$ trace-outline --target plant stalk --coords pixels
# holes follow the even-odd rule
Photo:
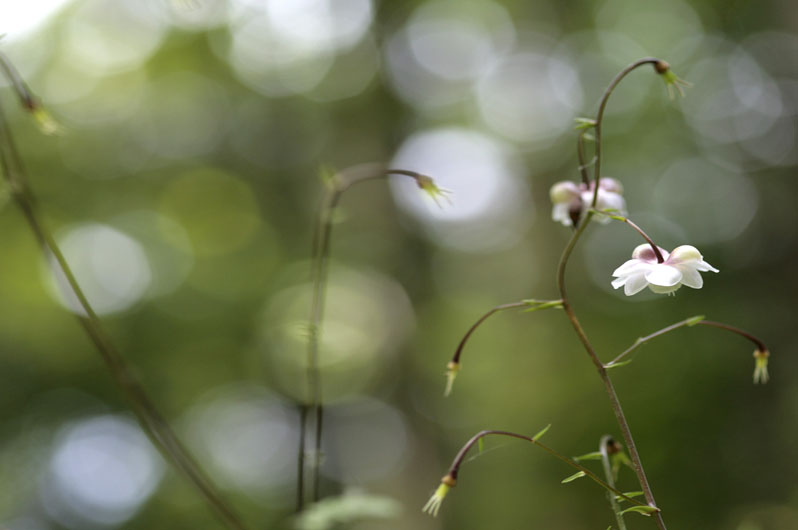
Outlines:
[[[5,115],[0,107],[0,167],[7,179],[13,197],[40,245],[48,262],[63,274],[67,285],[62,287],[77,300],[85,315],[73,312],[105,363],[114,381],[122,391],[143,430],[158,450],[196,489],[213,510],[216,516],[230,529],[243,530],[247,527],[219,493],[217,488],[177,436],[167,421],[156,407],[140,383],[134,376],[123,357],[103,329],[99,318],[83,292],[65,258],[52,235],[41,220],[34,197],[27,183],[23,165],[13,141]],[[8,68],[7,62],[2,62],[4,68]]]
[[[584,219],[574,231],[562,254],[557,273],[557,284],[566,314],[596,369],[608,395],[610,403],[631,458],[635,472],[649,506],[658,507],[646,475],[629,426],[613,384],[604,366],[588,338],[572,307],[568,298],[565,283],[565,273],[568,260],[577,242],[591,220],[596,204],[600,179],[601,147],[601,127],[605,109],[609,98],[615,88],[625,76],[635,69],[646,64],[656,65],[660,60],[653,58],[645,58],[634,62],[622,70],[611,82],[604,93],[599,106],[595,126],[595,165],[594,172],[595,186],[592,204]],[[653,514],[659,530],[668,530],[659,510]]]

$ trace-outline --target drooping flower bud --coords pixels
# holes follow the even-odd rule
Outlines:
[[[422,511],[428,513],[434,517],[437,516],[438,512],[443,501],[450,489],[456,485],[456,480],[452,474],[447,474],[441,479],[441,483],[422,509]]]
[[[768,361],[770,354],[769,350],[763,350],[757,349],[753,354],[755,361],[755,369],[753,375],[753,381],[755,384],[759,383],[764,384],[769,381]]]

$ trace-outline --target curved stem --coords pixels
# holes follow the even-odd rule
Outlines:
[[[654,58],[645,58],[632,63],[620,72],[611,82],[605,91],[600,103],[594,128],[596,159],[594,173],[595,182],[593,200],[585,219],[573,233],[561,257],[557,274],[557,282],[565,312],[603,382],[622,435],[629,452],[635,472],[649,506],[653,507],[657,506],[626,418],[615,390],[607,371],[589,340],[568,299],[565,284],[565,272],[568,260],[578,240],[591,220],[597,201],[600,178],[601,144],[601,129],[604,112],[609,98],[615,88],[628,73],[645,64],[657,65],[660,61]],[[667,530],[660,511],[654,513],[656,523],[660,530]]]
[[[601,130],[604,113],[608,100],[614,90],[624,77],[637,68],[646,64],[651,64],[655,66],[661,62],[658,58],[644,58],[636,61],[625,68],[615,76],[605,91],[601,100],[597,114],[596,123],[594,127],[595,141],[595,159],[594,176],[595,186],[593,198],[591,206],[595,208],[597,201],[600,178],[601,160]]]
[[[456,481],[458,476],[460,467],[468,452],[481,438],[490,435],[497,435],[511,437],[523,440],[534,444],[573,468],[581,472],[586,476],[607,490],[634,504],[644,506],[644,504],[634,499],[627,496],[619,490],[601,479],[594,473],[587,468],[538,441],[535,437],[530,437],[512,432],[497,430],[483,430],[472,437],[460,450],[455,457],[449,469],[447,476]]]
[[[609,447],[616,445],[611,436],[605,435],[600,439],[599,451],[601,455],[602,465],[606,481],[611,487],[615,487],[615,481],[609,457]],[[616,518],[618,524],[619,530],[626,530],[625,522],[622,515],[620,506],[614,495],[608,492],[607,497]]]
[[[697,324],[719,328],[742,336],[756,345],[758,350],[763,352],[768,351],[767,347],[761,340],[749,333],[743,330],[727,324],[704,320],[700,320]]]
[[[174,432],[169,424],[156,407],[142,386],[134,376],[123,357],[103,330],[100,320],[84,294],[54,238],[42,222],[33,196],[26,182],[24,169],[13,141],[4,115],[0,108],[0,166],[10,185],[13,197],[43,250],[46,258],[63,276],[66,281],[65,290],[77,300],[84,314],[74,313],[108,368],[113,379],[123,392],[143,430],[165,458],[194,486],[227,527],[241,530],[245,529],[245,525],[221,496],[216,487]]]
[[[628,348],[609,362],[605,364],[605,368],[610,368],[616,365],[638,348],[653,339],[660,336],[685,326],[690,326],[701,323],[700,320],[704,317],[701,316],[697,317],[692,317],[668,326],[646,336],[637,338],[633,344]]]
[[[633,222],[627,217],[596,209],[596,213],[601,213],[615,220],[621,221],[627,224],[640,234],[651,247],[657,259],[658,263],[661,263],[665,262],[660,249],[643,229]]]
[[[467,331],[459,343],[450,363],[460,364],[460,359],[465,345],[475,330],[489,317],[498,312],[510,309],[522,307],[531,306],[533,310],[545,309],[557,307],[561,305],[561,300],[544,301],[522,300],[524,301],[510,303],[499,305],[491,309],[481,316]]]
[[[322,440],[323,418],[322,392],[318,364],[320,335],[324,309],[331,247],[332,217],[343,193],[353,186],[365,181],[383,178],[392,174],[407,176],[415,180],[421,189],[427,189],[432,180],[419,173],[402,169],[392,169],[382,164],[372,163],[350,167],[334,175],[330,182],[321,207],[312,246],[312,297],[309,324],[309,335],[306,364],[306,375],[308,402],[314,416],[314,459],[311,471],[312,497],[314,501],[319,500],[320,490],[320,475],[319,470]],[[300,438],[298,459],[297,498],[297,510],[302,511],[304,503],[304,475],[305,463],[304,438],[306,434],[306,421],[302,421],[299,434]]]
[[[644,337],[640,337],[628,348],[611,361],[605,364],[605,368],[611,368],[617,365],[638,348],[653,339],[683,327],[691,327],[695,325],[703,325],[722,329],[742,336],[752,342],[757,348],[757,350],[762,352],[769,351],[765,344],[761,340],[749,333],[741,329],[722,323],[704,320],[702,316],[696,316],[673,324]]]

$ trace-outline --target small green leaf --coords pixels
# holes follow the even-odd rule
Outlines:
[[[585,140],[594,141],[595,139],[595,138],[592,134],[586,133],[585,133],[582,135]]]
[[[579,456],[573,458],[574,461],[595,460],[601,460],[602,456],[600,452],[596,451]]]
[[[627,365],[634,361],[634,358],[615,363],[610,364],[605,366],[606,369],[610,369],[619,367]]]
[[[564,484],[571,482],[575,480],[583,477],[587,475],[584,471],[580,471],[562,480],[561,483]]]
[[[326,185],[331,186],[337,173],[334,169],[329,166],[324,165],[319,168],[319,175],[322,182]]]
[[[483,438],[479,438],[478,441],[478,449],[479,453],[482,453],[484,450],[484,440]]]
[[[544,435],[545,435],[551,426],[549,423],[546,427],[541,430],[535,435],[531,439],[536,442],[537,441]]]
[[[523,312],[531,312],[544,309],[555,308],[562,308],[562,301],[560,300],[549,301],[531,300],[524,300],[523,302],[530,307],[523,310]]]
[[[577,130],[584,129],[588,129],[596,126],[597,122],[593,119],[581,117],[574,118],[576,123],[575,128]]]
[[[697,315],[687,320],[687,326],[690,327],[696,325],[705,319],[705,315]]]
[[[644,492],[640,491],[634,491],[630,492],[624,492],[624,496],[616,495],[615,498],[617,502],[623,502],[627,500],[627,498],[632,498],[637,497],[643,495]]]
[[[619,513],[622,515],[630,512],[639,513],[645,516],[649,516],[653,513],[659,512],[660,510],[656,508],[649,506],[634,506],[624,510]]]

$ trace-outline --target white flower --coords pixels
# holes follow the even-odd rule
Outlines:
[[[594,188],[594,180],[588,186],[583,183],[579,184],[569,181],[561,181],[553,186],[550,191],[550,197],[553,204],[552,219],[566,226],[573,226],[583,215],[592,203]],[[620,215],[626,215],[626,205],[622,195],[623,191],[622,185],[617,180],[610,178],[602,178],[600,181],[596,206],[597,210],[614,210]],[[606,224],[610,219],[607,215],[595,214],[593,219]]]
[[[699,272],[711,271],[716,273],[720,271],[703,260],[703,257],[695,247],[688,245],[679,246],[670,253],[659,247],[664,263],[658,263],[657,258],[651,246],[647,244],[642,244],[635,248],[631,259],[626,262],[614,271],[613,275],[616,279],[611,282],[614,289],[624,286],[624,293],[628,296],[636,294],[647,286],[655,293],[671,293],[675,291],[682,285],[697,289],[703,287],[703,280]]]

